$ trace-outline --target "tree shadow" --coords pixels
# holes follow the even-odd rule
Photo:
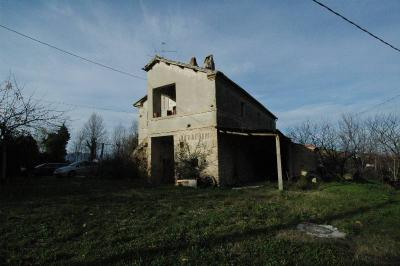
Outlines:
[[[109,195],[112,193],[116,193],[131,189],[135,186],[135,183],[128,180],[112,180],[76,177],[72,178],[65,178],[47,177],[49,178],[25,179],[20,179],[6,186],[0,188],[0,198],[3,203],[16,203],[26,201],[44,201],[49,200],[54,201],[61,200],[65,197],[77,197],[82,196],[86,197],[96,195]]]
[[[138,258],[151,258],[157,255],[164,255],[178,252],[193,246],[208,247],[208,248],[228,242],[235,242],[262,235],[273,235],[282,230],[291,229],[295,228],[300,223],[306,221],[297,219],[294,219],[289,222],[255,229],[251,229],[243,232],[236,232],[219,236],[215,236],[201,241],[192,242],[182,241],[169,245],[165,245],[160,247],[148,248],[139,248],[130,250],[123,253],[109,256],[105,258],[98,259],[91,261],[73,263],[73,265],[105,265],[125,261],[131,261]],[[308,222],[319,223],[329,223],[335,220],[347,218],[360,214],[372,211],[395,204],[399,203],[399,201],[389,200],[388,201],[368,207],[362,207],[344,212],[330,215],[321,218],[313,219],[309,219]]]

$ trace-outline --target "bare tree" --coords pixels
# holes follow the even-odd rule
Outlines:
[[[121,124],[120,124],[114,128],[112,139],[113,149],[113,155],[116,157],[122,157],[124,153],[124,144],[126,140],[127,136],[126,128]]]
[[[316,131],[315,129],[316,125],[315,123],[310,123],[312,122],[308,120],[294,127],[289,129],[288,134],[288,135],[293,141],[303,145],[306,144],[312,144],[313,139],[312,138],[313,133],[317,132]]]
[[[133,152],[137,145],[138,140],[137,129],[137,124],[135,120],[130,127],[128,129],[121,124],[114,128],[112,139],[113,149],[113,154],[115,157],[122,158],[129,158],[132,152]]]
[[[316,151],[321,168],[324,171],[320,174],[325,178],[330,178],[344,175],[345,170],[345,166],[348,159],[348,146],[346,142],[346,138],[341,139],[339,133],[340,131],[337,123],[333,123],[328,121],[316,123],[307,121],[289,130],[289,135],[292,139],[292,140],[301,144],[311,144],[318,148],[314,151]]]
[[[84,142],[89,151],[90,155],[90,160],[96,159],[98,150],[101,149],[101,144],[105,142],[107,134],[104,123],[103,118],[99,115],[95,113],[93,113],[90,117],[89,119],[84,126],[83,130]]]
[[[84,143],[85,139],[84,133],[82,129],[78,131],[72,143],[72,148],[75,155],[75,160],[77,160],[77,161],[82,159],[82,157],[81,157],[85,147]]]
[[[22,86],[20,87],[14,77],[10,76],[7,80],[0,84],[0,128],[2,148],[2,180],[6,180],[7,150],[7,143],[12,136],[29,132],[33,129],[41,127],[44,125],[53,125],[60,122],[63,116],[63,112],[59,111],[53,110],[47,105],[45,105],[39,100],[34,100],[33,95],[27,96],[24,95]]]
[[[126,144],[127,149],[127,153],[128,153],[130,157],[131,155],[138,145],[138,126],[137,121],[133,121],[131,124],[130,128],[128,130],[128,136]]]
[[[340,142],[340,146],[339,148],[342,153],[342,158],[347,160],[350,159],[353,164],[355,172],[353,176],[356,180],[362,176],[365,164],[364,160],[370,152],[369,137],[368,131],[365,122],[358,117],[349,114],[347,115],[343,115],[338,125],[338,135]]]
[[[368,125],[372,133],[375,142],[380,144],[379,151],[384,153],[388,155],[392,160],[392,166],[389,166],[389,169],[392,174],[395,181],[397,181],[400,170],[400,117],[396,115],[390,114],[388,115],[381,115],[374,118],[368,120]]]

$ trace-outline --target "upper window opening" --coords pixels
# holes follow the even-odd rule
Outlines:
[[[174,115],[176,114],[176,91],[175,84],[165,86],[153,89],[153,116],[154,118],[158,117],[162,117]]]

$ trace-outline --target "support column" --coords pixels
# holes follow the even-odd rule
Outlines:
[[[276,145],[276,152],[277,168],[278,182],[278,186],[279,190],[283,191],[283,186],[282,171],[281,154],[280,143],[280,139],[278,134],[277,133],[275,137]]]

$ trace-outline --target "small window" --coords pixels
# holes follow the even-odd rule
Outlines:
[[[240,113],[241,117],[245,116],[244,115],[245,109],[244,111],[245,107],[245,103],[243,102],[241,102]]]

